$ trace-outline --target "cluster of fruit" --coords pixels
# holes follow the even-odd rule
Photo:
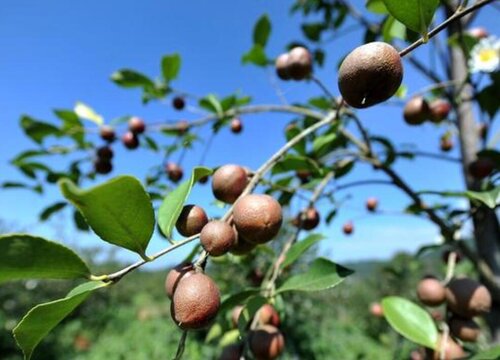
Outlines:
[[[294,47],[289,52],[281,54],[276,58],[275,65],[276,72],[279,78],[283,80],[289,80],[291,79],[299,81],[309,77],[312,71],[313,63],[312,56],[308,49],[301,47]]]

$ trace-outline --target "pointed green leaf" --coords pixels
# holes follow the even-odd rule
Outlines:
[[[91,107],[81,102],[77,102],[75,105],[74,110],[75,114],[76,114],[81,118],[92,121],[98,125],[102,125],[103,123],[103,117],[95,112]]]
[[[58,324],[89,296],[92,291],[108,285],[108,283],[92,281],[80,285],[72,290],[65,298],[37,305],[28,312],[13,330],[14,336],[18,345],[23,351],[25,358],[29,360],[34,350],[41,340]]]
[[[32,117],[25,115],[20,118],[20,124],[24,131],[27,136],[40,145],[47,136],[53,136],[60,137],[62,134],[58,128],[51,124],[33,119]]]
[[[248,325],[254,316],[261,307],[269,301],[262,296],[258,295],[248,299],[242,310],[238,319],[238,328],[241,335],[245,335]]]
[[[269,18],[267,14],[263,14],[256,23],[254,27],[253,34],[253,40],[254,44],[258,44],[264,48],[266,46],[271,30],[271,24]]]
[[[170,238],[174,226],[181,212],[185,202],[193,186],[199,179],[212,173],[211,169],[203,167],[195,167],[192,172],[191,177],[176,188],[165,197],[159,209],[158,219],[158,223],[161,230],[166,237]]]
[[[228,296],[223,299],[220,306],[219,310],[220,314],[225,312],[236,306],[246,302],[247,299],[259,293],[261,289],[255,288],[249,288],[237,293]]]
[[[9,234],[0,236],[0,283],[11,280],[34,279],[70,279],[90,276],[90,271],[87,266],[79,256],[70,249],[58,243],[47,240],[40,237],[24,234]]]
[[[292,246],[288,252],[284,261],[281,266],[283,268],[288,266],[295,262],[299,257],[311,247],[323,239],[325,239],[325,236],[318,234],[311,234],[304,239],[296,243]]]
[[[348,276],[354,273],[353,271],[324,258],[318,258],[313,261],[309,268],[305,273],[293,276],[284,282],[282,286],[276,292],[293,291],[317,291],[331,288],[339,284]]]
[[[255,65],[263,67],[267,65],[268,64],[268,60],[265,52],[263,47],[259,44],[255,44],[249,51],[242,56],[242,63],[245,64],[251,63]]]
[[[465,194],[469,199],[481,201],[482,202],[489,207],[493,209],[498,205],[500,204],[500,186],[488,191],[479,192],[471,191],[466,191]]]
[[[303,170],[309,170],[314,173],[320,172],[320,168],[316,162],[309,157],[305,156],[298,155],[292,154],[288,154],[283,157],[283,159],[276,163],[272,170],[273,175],[282,173],[290,171]]]
[[[167,83],[177,78],[181,65],[181,58],[179,54],[175,53],[173,54],[164,56],[161,61],[162,73],[163,77]]]
[[[219,100],[216,95],[210,94],[205,97],[199,100],[199,106],[221,117],[223,113],[223,109],[221,104]]]
[[[438,331],[434,322],[428,312],[416,304],[402,297],[390,296],[392,297],[385,297],[382,301],[383,312],[385,317],[393,329],[409,340],[423,346],[433,349],[435,349],[438,338]]]
[[[49,219],[53,214],[63,209],[67,204],[66,202],[57,202],[45,208],[41,213],[39,217],[41,221],[45,221]]]
[[[62,179],[59,184],[62,193],[81,213],[94,232],[105,241],[117,245],[135,252],[144,258],[146,249],[154,230],[155,221],[153,208],[149,197],[139,180],[131,176],[118,176],[102,184],[83,191],[68,179]]]
[[[84,139],[85,131],[83,125],[78,116],[74,111],[68,110],[54,110],[55,115],[62,120],[62,126],[61,131],[66,134],[73,138],[80,146],[84,146]]]
[[[422,34],[426,36],[428,27],[432,20],[435,12],[439,4],[439,0],[407,0],[403,1],[399,0],[383,0],[384,4],[391,15],[405,25],[405,26],[414,31]]]
[[[111,75],[111,80],[118,85],[126,88],[139,87],[154,87],[153,81],[146,76],[134,70],[128,69],[122,69],[115,72]]]

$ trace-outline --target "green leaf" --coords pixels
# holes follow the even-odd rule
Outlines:
[[[384,41],[389,43],[393,41],[393,39],[397,39],[406,40],[406,27],[402,23],[391,16],[389,16],[384,23],[382,30],[383,38]]]
[[[146,76],[140,73],[130,69],[123,69],[118,71],[117,71],[111,75],[111,80],[120,86],[128,88],[137,87],[144,87],[142,88],[153,87],[154,89],[154,82]]]
[[[317,23],[312,23],[302,24],[301,29],[302,27],[302,31],[307,38],[312,41],[319,41],[321,36],[322,31],[326,30],[326,25],[322,22],[315,22]]]
[[[367,0],[366,2],[366,6],[367,10],[373,13],[378,14],[386,14],[388,13],[387,9],[384,4],[383,0]]]
[[[103,287],[109,285],[109,283],[91,281],[80,285],[73,289],[65,298],[37,305],[28,312],[13,330],[14,337],[18,345],[22,350],[26,359],[30,359],[35,348],[46,335],[88,297],[92,291]]]
[[[438,339],[438,331],[434,322],[428,312],[414,303],[402,297],[390,296],[392,297],[385,297],[382,301],[383,312],[385,317],[393,329],[409,340],[418,344],[435,350]]]
[[[319,173],[320,169],[318,165],[315,161],[310,158],[306,156],[297,155],[293,154],[288,154],[283,157],[283,159],[276,163],[272,170],[273,175],[282,173],[284,172],[300,170],[310,170],[315,173]]]
[[[95,112],[91,107],[81,102],[77,102],[74,108],[74,112],[81,118],[92,121],[98,125],[102,125],[103,123],[103,117]]]
[[[281,266],[284,268],[290,265],[296,261],[301,255],[314,245],[326,237],[320,234],[311,234],[304,239],[299,242],[295,243],[290,249],[287,254],[285,259]]]
[[[90,271],[87,266],[79,256],[70,249],[58,243],[47,240],[43,238],[25,234],[7,234],[0,237],[0,283],[13,280],[32,279],[71,279],[90,276]]]
[[[83,190],[67,179],[62,179],[59,183],[61,191],[66,198],[76,206],[95,233],[105,241],[122,247],[138,253],[141,257],[146,258],[145,252],[154,230],[155,221],[153,208],[149,197],[139,180],[131,176],[120,176],[87,190]]]
[[[498,100],[498,93],[500,90],[500,84],[492,84],[485,87],[476,95],[481,110],[489,115],[490,119],[493,119],[500,108],[500,104]]]
[[[220,102],[216,95],[212,94],[210,94],[205,97],[199,100],[199,106],[219,116],[222,116],[224,111]]]
[[[316,157],[319,158],[329,153],[335,149],[342,144],[342,139],[337,136],[337,133],[333,132],[329,132],[324,134],[323,134],[316,137],[313,142],[312,149],[313,152]]]
[[[260,295],[256,295],[256,296],[249,298],[247,302],[242,310],[238,319],[238,328],[241,335],[244,335],[249,324],[252,320],[257,311],[265,304],[267,303],[267,299]]]
[[[162,73],[163,77],[167,83],[177,78],[181,67],[181,58],[179,54],[175,53],[173,54],[164,56],[161,61]]]
[[[268,15],[264,13],[259,19],[256,23],[254,27],[253,34],[253,43],[260,45],[263,49],[266,45],[271,31],[271,24]]]
[[[335,263],[325,258],[318,258],[313,261],[306,273],[293,276],[284,282],[281,287],[277,289],[277,292],[292,291],[317,291],[331,288],[339,284],[348,276],[354,273],[353,271]]]
[[[41,221],[45,221],[49,219],[53,214],[63,209],[67,204],[66,202],[57,202],[45,208],[41,213],[39,217]]]
[[[24,131],[27,136],[40,145],[47,136],[53,136],[60,137],[62,134],[58,128],[51,124],[36,120],[29,116],[23,115],[20,120],[20,124]]]
[[[268,60],[265,52],[263,47],[259,44],[255,44],[249,51],[242,56],[242,64],[246,64],[250,63],[261,67],[265,67],[268,63]]]
[[[237,305],[245,303],[247,299],[259,293],[260,290],[257,288],[247,289],[237,293],[228,296],[222,300],[220,308],[218,313],[224,313]]]
[[[85,131],[83,125],[78,116],[74,111],[68,110],[54,110],[55,115],[62,120],[62,126],[61,131],[75,140],[76,143],[83,147],[84,145],[84,139]]]
[[[481,352],[474,355],[470,360],[496,360],[500,358],[500,346],[496,346]]]
[[[391,15],[413,31],[420,33],[425,37],[427,36],[427,29],[433,18],[435,12],[439,4],[439,0],[407,0],[403,1],[399,0],[383,0],[384,4]]]
[[[286,129],[285,135],[288,142],[289,141],[303,131],[297,126],[288,126]],[[297,143],[293,148],[298,153],[301,155],[306,155],[306,143],[305,139],[303,139]]]
[[[172,231],[186,201],[193,186],[199,179],[212,173],[211,169],[203,167],[195,167],[192,172],[191,177],[176,188],[165,197],[159,209],[158,219],[158,223],[161,230],[166,237],[170,239]]]

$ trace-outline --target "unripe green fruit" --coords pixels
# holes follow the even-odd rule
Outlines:
[[[214,196],[220,201],[231,204],[234,203],[241,194],[247,185],[248,182],[247,177],[247,173],[243,167],[236,165],[229,164],[219,167],[214,173],[212,177],[212,188]]]
[[[165,167],[165,170],[169,179],[173,182],[176,183],[180,181],[182,179],[183,175],[183,169],[177,164],[169,161]]]
[[[255,194],[250,194],[239,199],[236,203],[233,210],[233,222],[239,234],[248,241],[258,244],[262,244],[267,242],[274,238],[279,232],[282,222],[282,212],[280,204],[273,198],[269,195]]]
[[[220,295],[218,287],[212,279],[206,275],[201,273],[194,273],[180,281],[173,295],[171,306],[171,316],[175,323],[183,330],[192,330],[201,329],[209,325],[216,316],[220,306]]]
[[[182,236],[189,237],[194,235],[200,233],[203,228],[208,222],[208,218],[205,212],[201,207],[194,205],[185,205],[182,210],[176,223],[176,228]]]
[[[492,300],[491,296],[488,290],[485,286],[474,280],[469,278],[461,278],[450,281],[446,290],[446,300],[449,308],[453,313],[465,318],[470,318],[490,311]]]
[[[421,96],[415,96],[408,101],[405,105],[403,114],[405,121],[408,125],[419,125],[423,123],[431,117],[429,105],[426,100]]]
[[[180,281],[190,276],[195,273],[193,264],[189,263],[182,263],[171,269],[167,275],[165,283],[165,290],[168,297],[171,299]]]
[[[241,132],[243,128],[242,122],[240,118],[233,118],[230,124],[230,128],[232,133],[237,134]]]
[[[280,325],[280,320],[278,312],[275,309],[272,305],[268,304],[264,304],[258,311],[259,323],[261,325],[271,325],[277,327]]]
[[[450,319],[448,323],[452,334],[459,339],[463,341],[472,342],[476,341],[480,334],[480,328],[476,322],[471,319],[465,319],[454,316]]]
[[[249,334],[250,338],[249,341],[250,345],[250,349],[258,360],[270,360],[275,359],[283,352],[285,345],[285,341],[281,332],[275,327],[271,325],[263,325]]]
[[[232,226],[225,222],[221,221],[211,221],[204,226],[200,234],[200,241],[205,251],[207,251],[210,255],[215,257],[223,255],[229,251],[234,245],[236,241],[236,233]]]
[[[131,150],[135,149],[139,147],[139,140],[137,136],[137,135],[132,132],[128,131],[121,137],[122,142],[126,148]]]
[[[420,301],[424,304],[431,307],[440,305],[445,302],[446,298],[446,292],[445,288],[441,283],[441,282],[434,278],[425,278],[420,281],[417,287],[417,295]]]
[[[340,67],[338,75],[338,84],[340,92],[345,101],[351,106],[357,108],[365,108],[387,100],[396,92],[402,82],[403,74],[403,69],[400,57],[396,49],[387,43],[379,42],[373,42],[360,46],[347,55]]]

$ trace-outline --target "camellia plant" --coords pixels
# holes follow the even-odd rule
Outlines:
[[[110,79],[120,87],[141,89],[143,104],[170,99],[172,108],[181,112],[194,105],[207,114],[194,120],[179,119],[175,122],[154,123],[135,115],[107,121],[89,106],[79,102],[72,110],[55,110],[56,122],[41,121],[25,115],[19,123],[36,148],[24,151],[11,161],[31,182],[3,182],[3,188],[26,188],[41,193],[46,186],[57,184],[65,200],[49,205],[41,214],[42,221],[72,205],[75,224],[80,230],[91,230],[102,240],[137,254],[138,261],[108,274],[95,273],[72,249],[32,234],[7,234],[0,236],[0,282],[30,279],[79,279],[83,282],[62,298],[34,306],[13,329],[14,338],[28,360],[45,336],[93,293],[117,285],[128,274],[187,244],[197,243],[192,252],[165,276],[165,292],[170,301],[171,319],[179,328],[179,344],[175,359],[182,358],[189,332],[213,327],[223,313],[229,313],[238,336],[221,351],[221,359],[277,359],[287,348],[279,310],[285,293],[327,290],[338,285],[353,271],[324,257],[317,257],[295,272],[293,268],[303,254],[326,237],[312,232],[322,221],[328,225],[341,209],[335,193],[346,188],[381,182],[401,190],[411,203],[404,211],[427,219],[439,228],[444,244],[424,247],[419,253],[449,249],[445,279],[425,278],[418,285],[417,296],[424,306],[433,307],[446,304],[445,316],[438,321],[420,306],[403,297],[391,296],[372,306],[371,313],[385,317],[393,329],[422,348],[421,353],[435,359],[456,359],[468,354],[478,359],[500,358],[500,348],[494,347],[482,353],[462,344],[476,341],[481,328],[472,318],[485,315],[492,342],[500,342],[500,229],[495,210],[500,202],[500,153],[494,149],[494,139],[489,133],[499,105],[499,42],[493,35],[468,29],[471,14],[486,6],[492,6],[493,0],[466,1],[408,0],[366,0],[366,10],[377,14],[368,18],[349,1],[300,0],[292,4],[292,12],[304,15],[302,31],[308,43],[291,43],[284,52],[272,58],[265,49],[273,26],[267,14],[259,18],[254,27],[252,48],[241,57],[244,64],[274,68],[278,81],[313,82],[323,94],[293,105],[253,105],[251,97],[236,93],[221,97],[211,94],[198,97],[173,86],[181,70],[181,55],[172,53],[161,58],[161,78],[156,81],[133,69],[120,69]],[[285,143],[255,170],[234,163],[213,168],[204,167],[203,161],[193,169],[182,168],[182,158],[200,140],[193,128],[210,127],[213,134],[206,147],[224,127],[236,134],[243,132],[251,114],[277,112],[295,117],[285,128]],[[398,148],[389,138],[369,133],[363,122],[363,110],[394,98],[406,98],[400,119],[413,127],[429,122],[444,130],[439,146],[443,153],[434,154]],[[394,161],[429,156],[447,161],[452,160],[446,153],[456,146],[462,148],[459,160],[466,186],[466,191],[418,191],[394,167]],[[230,262],[263,251],[273,255],[257,286],[232,294],[222,293],[210,274],[209,262],[225,256]],[[363,44],[352,49],[338,66],[338,97],[315,75],[314,68],[322,66],[326,55],[321,39],[344,28],[347,18],[357,22],[366,30]],[[129,151],[152,151],[163,158],[149,170],[143,181],[131,176],[118,176],[89,188],[81,184],[113,172],[116,146],[123,146]],[[411,54],[435,40],[447,30],[446,79]],[[210,181],[212,198],[226,210],[223,216],[215,218],[199,205],[187,202],[192,188]],[[388,179],[340,184],[357,163],[366,163]],[[404,74],[411,65],[432,83],[429,87],[409,96],[405,95]],[[480,280],[458,276],[455,271],[458,253],[470,261]],[[43,161],[55,154],[68,155],[68,166],[65,171],[53,170]],[[155,254],[147,249],[155,230],[168,241],[168,246]],[[455,208],[453,203],[429,202],[428,194],[442,199],[461,198],[470,201],[468,210]],[[374,215],[384,212],[378,198],[372,197],[366,200],[365,209]],[[474,242],[466,241],[461,232],[470,218],[474,227]],[[308,204],[288,219],[286,209],[300,199]],[[321,198],[331,202],[331,210],[323,215],[317,203]],[[354,233],[355,223],[349,220],[342,229],[346,235]],[[482,122],[476,121],[472,102],[480,109]],[[60,143],[47,146],[48,137],[56,137]],[[439,13],[445,14],[440,24],[432,25]],[[478,73],[490,80],[482,86]],[[174,153],[180,153],[179,161],[171,160]],[[91,121],[95,126],[89,128],[83,120]],[[309,13],[317,19],[310,23]]]

